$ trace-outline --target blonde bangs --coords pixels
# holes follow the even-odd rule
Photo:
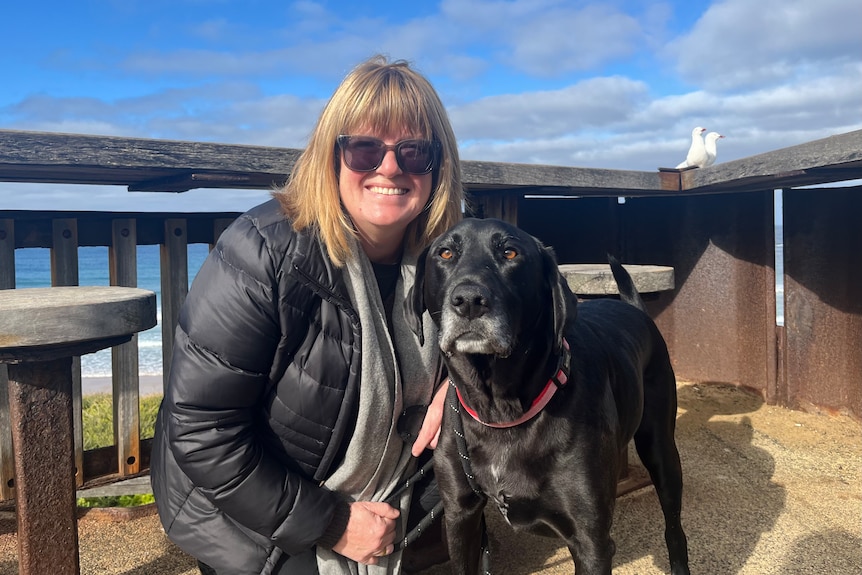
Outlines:
[[[353,105],[345,107],[345,114],[342,120],[342,133],[350,134],[365,130],[369,130],[375,133],[398,136],[406,130],[411,137],[430,139],[434,136],[433,123],[424,104],[425,100],[424,94],[419,91],[415,83],[406,83],[403,75],[390,69],[381,69],[374,71],[365,78],[358,78],[352,94],[345,94],[346,98]]]

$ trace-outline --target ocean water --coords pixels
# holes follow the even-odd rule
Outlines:
[[[775,264],[776,286],[776,325],[784,326],[784,265],[783,226],[776,224],[775,237],[775,252],[776,260]]]
[[[139,358],[139,374],[144,375],[162,375],[161,307],[159,245],[144,245],[138,246],[137,261],[138,287],[156,292],[158,325],[138,334]],[[50,265],[50,250],[46,248],[26,248],[15,251],[16,288],[47,287],[51,286]],[[79,285],[109,286],[108,247],[81,247],[78,252],[79,262]],[[109,348],[95,353],[81,356],[82,377],[105,377],[111,375],[111,355]],[[191,244],[188,249],[189,285],[208,254],[208,244]]]

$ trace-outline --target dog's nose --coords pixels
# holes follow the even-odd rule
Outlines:
[[[470,283],[467,283],[458,285],[452,292],[450,298],[450,303],[459,315],[470,320],[483,316],[489,309],[489,303],[491,299],[489,290],[485,287]]]

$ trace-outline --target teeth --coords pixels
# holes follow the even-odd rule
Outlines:
[[[384,195],[402,195],[407,193],[408,189],[372,186],[369,189],[371,192]]]

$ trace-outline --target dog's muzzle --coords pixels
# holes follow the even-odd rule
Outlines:
[[[473,282],[462,282],[452,288],[446,296],[441,310],[440,343],[441,350],[448,354],[456,353],[490,355],[508,357],[514,345],[512,334],[512,325],[503,307],[490,289]]]

